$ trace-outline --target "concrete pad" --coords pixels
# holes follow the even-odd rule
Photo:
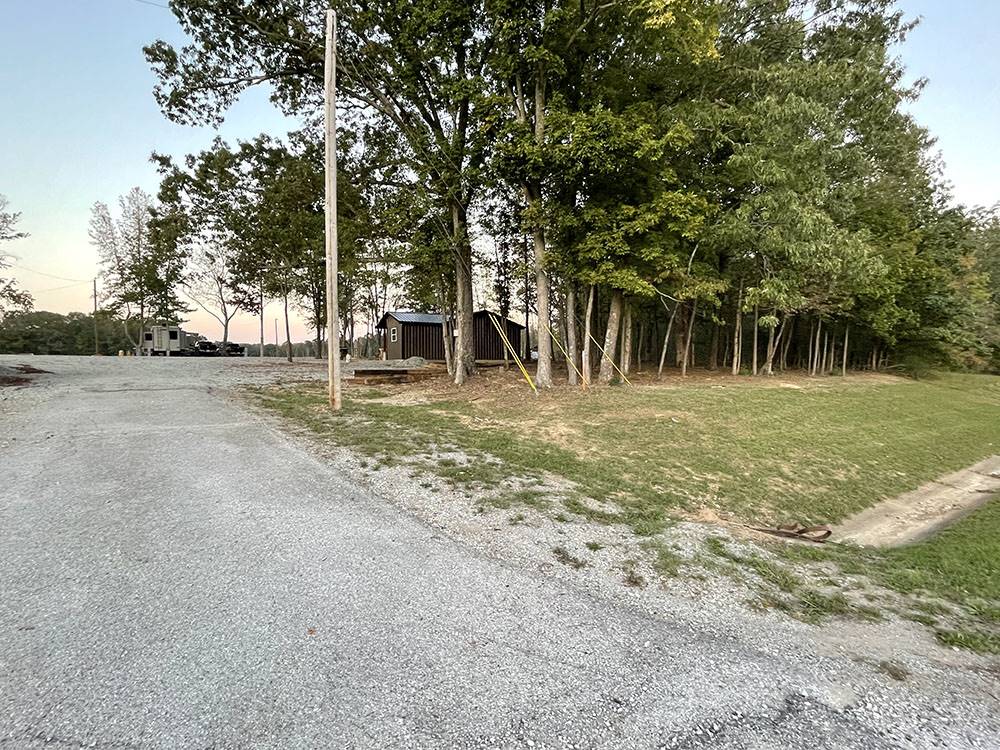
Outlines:
[[[1000,456],[994,455],[974,465],[931,481],[912,491],[886,501],[853,516],[834,528],[832,539],[868,546],[891,547],[916,542],[933,534],[983,505],[1000,492]]]

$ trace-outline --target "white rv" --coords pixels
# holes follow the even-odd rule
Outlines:
[[[142,353],[146,356],[166,356],[186,354],[192,350],[196,342],[201,338],[199,334],[189,333],[177,326],[170,326],[154,325],[144,332],[142,347]]]

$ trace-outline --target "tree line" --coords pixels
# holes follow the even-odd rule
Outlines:
[[[956,207],[942,181],[931,135],[907,113],[924,82],[909,81],[896,52],[914,26],[891,0],[438,0],[337,0],[341,258],[343,337],[354,339],[354,322],[375,319],[392,297],[422,310],[441,311],[449,366],[459,384],[473,373],[472,314],[477,293],[503,315],[525,312],[534,322],[539,385],[551,385],[555,360],[564,358],[569,379],[608,381],[639,366],[705,366],[758,374],[795,366],[816,374],[855,367],[998,366],[998,213]],[[147,227],[157,278],[130,280],[141,292],[118,300],[143,315],[176,315],[178,302],[163,292],[187,284],[187,298],[215,313],[223,327],[237,309],[255,311],[268,298],[298,307],[314,325],[319,352],[324,338],[322,147],[323,28],[328,1],[245,3],[236,0],[172,0],[170,7],[190,42],[180,48],[157,40],[144,51],[159,80],[154,93],[166,117],[181,123],[218,123],[244,89],[265,84],[274,103],[303,126],[284,140],[267,135],[232,146],[222,142],[178,162],[156,155],[163,181]]]

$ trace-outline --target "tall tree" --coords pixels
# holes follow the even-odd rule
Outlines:
[[[404,156],[414,177],[425,183],[449,221],[441,229],[449,239],[455,270],[458,332],[456,382],[463,383],[474,369],[472,273],[472,245],[468,227],[470,207],[478,194],[479,174],[490,142],[487,113],[493,104],[483,93],[482,77],[491,42],[482,32],[482,2],[443,0],[353,2],[346,0],[335,4],[341,24],[338,66],[340,94],[364,109],[367,116],[398,133],[406,147]],[[307,0],[301,4],[245,3],[238,0],[173,0],[171,8],[192,43],[179,50],[160,40],[146,48],[146,54],[160,81],[155,94],[166,115],[179,122],[218,122],[226,108],[249,86],[270,83],[274,99],[290,114],[315,115],[320,109],[323,74],[323,20],[328,0]]]
[[[119,217],[113,217],[107,205],[98,201],[93,207],[89,233],[91,242],[97,249],[101,265],[102,288],[105,296],[104,307],[120,317],[126,337],[137,355],[141,352],[142,333],[150,319],[174,324],[180,314],[189,310],[177,296],[177,288],[182,276],[184,258],[170,243],[154,242],[150,223],[154,215],[154,204],[150,196],[136,186],[119,199]]]

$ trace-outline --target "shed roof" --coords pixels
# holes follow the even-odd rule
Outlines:
[[[430,324],[441,325],[443,320],[442,315],[438,313],[421,313],[409,311],[387,311],[378,322],[376,326],[377,329],[382,329],[386,327],[386,318],[391,317],[401,323]],[[478,316],[488,314],[492,314],[499,317],[499,314],[485,309],[475,311],[474,316]],[[508,322],[523,330],[524,326],[508,318]]]
[[[422,313],[407,311],[387,311],[378,322],[376,328],[385,328],[386,318],[392,317],[401,323],[434,324],[440,325],[442,322],[442,316],[437,313]]]

